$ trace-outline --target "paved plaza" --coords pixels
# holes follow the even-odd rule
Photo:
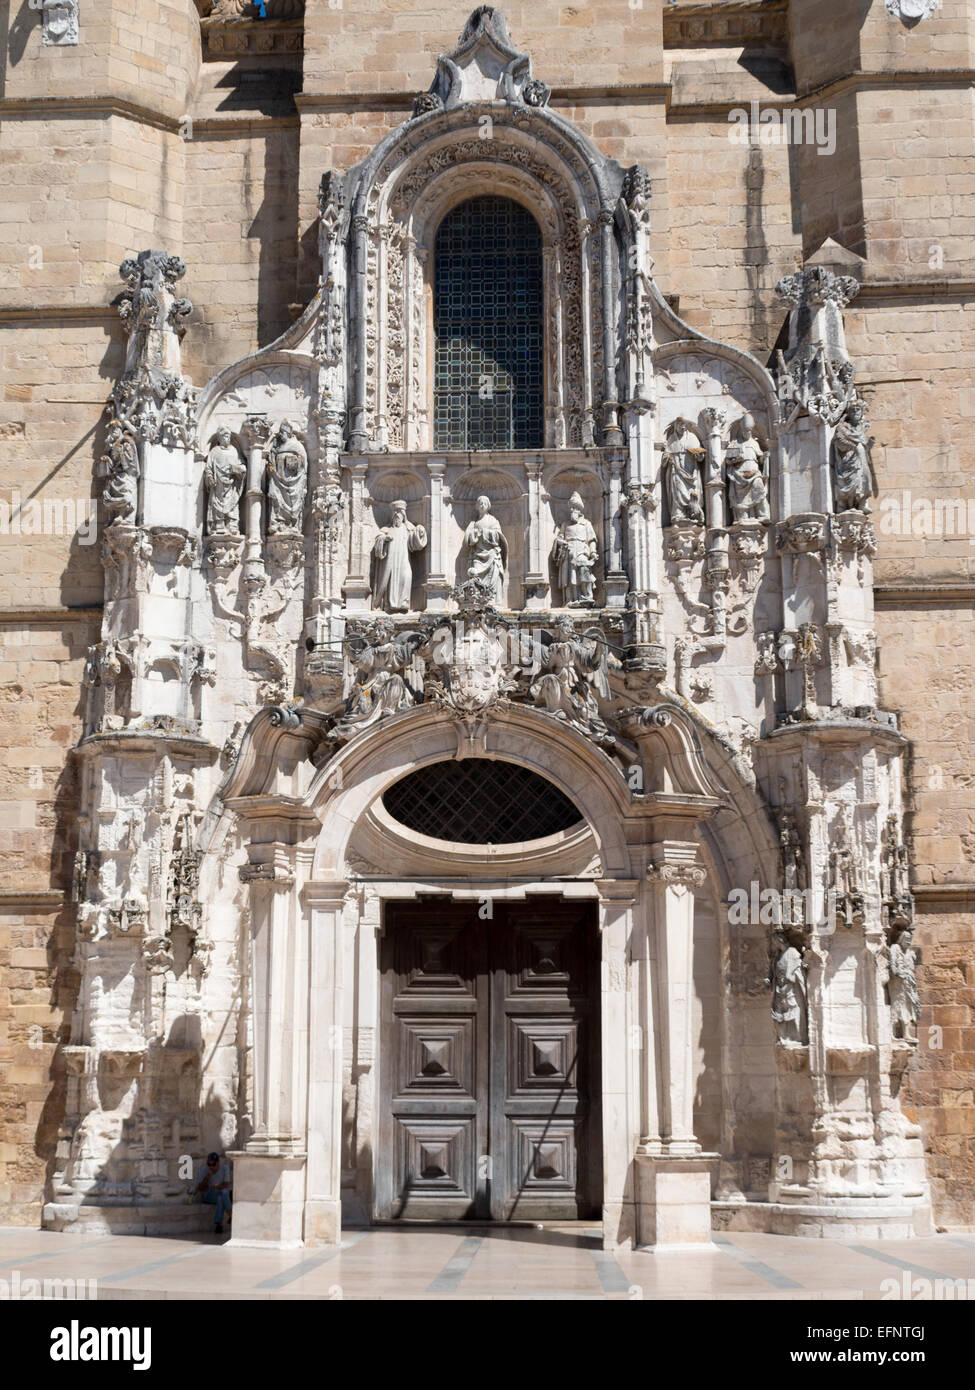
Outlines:
[[[602,1251],[599,1227],[587,1225],[375,1228],[347,1232],[341,1247],[284,1251],[235,1247],[228,1236],[205,1235],[179,1239],[131,1236],[84,1237],[20,1228],[0,1229],[0,1276],[7,1297],[55,1296],[66,1291],[58,1281],[87,1281],[67,1287],[87,1294],[92,1279],[97,1299],[238,1299],[665,1300],[962,1300],[975,1294],[975,1234],[945,1234],[922,1240],[837,1242],[760,1234],[715,1234],[711,1248],[663,1254]]]

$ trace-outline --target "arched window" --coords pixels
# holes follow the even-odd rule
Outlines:
[[[518,202],[497,196],[478,196],[455,207],[444,218],[437,231],[434,258],[435,399],[433,447],[444,450],[537,448],[543,446],[543,308],[541,231],[531,214]]]

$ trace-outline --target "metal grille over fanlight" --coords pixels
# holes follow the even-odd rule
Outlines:
[[[383,800],[387,813],[409,829],[432,838],[469,844],[505,844],[538,839],[581,825],[583,818],[575,805],[548,780],[517,764],[481,758],[439,762],[407,775],[384,792]]]

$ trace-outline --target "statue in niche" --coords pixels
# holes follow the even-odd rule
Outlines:
[[[731,443],[725,456],[730,505],[735,523],[746,521],[768,522],[770,518],[768,498],[768,453],[762,447],[754,432],[755,422],[752,414],[745,414],[740,423],[739,438]]]
[[[857,510],[870,511],[869,498],[876,493],[876,482],[870,452],[874,437],[869,435],[864,404],[858,397],[854,397],[836,427],[831,446],[834,493],[834,511]]]
[[[207,535],[239,535],[239,509],[246,473],[246,469],[238,451],[231,441],[231,431],[225,426],[217,431],[216,441],[209,451],[204,472],[204,479],[207,492]]]
[[[508,560],[508,544],[498,521],[491,513],[491,501],[485,494],[477,498],[475,519],[466,527],[464,543],[469,555],[468,576],[481,584],[491,604],[500,603]]]
[[[916,974],[918,954],[912,947],[913,933],[909,927],[897,933],[888,948],[887,957],[888,969],[887,992],[891,1010],[892,1037],[905,1040],[917,1037],[917,1026],[920,1016],[920,1002]]]
[[[303,515],[306,490],[308,461],[305,449],[288,420],[283,420],[268,451],[267,484],[269,511],[268,534],[301,534],[303,529]]]
[[[552,551],[552,558],[558,569],[558,580],[565,607],[589,607],[594,605],[594,569],[598,554],[598,543],[594,528],[585,515],[584,503],[578,492],[574,492],[568,501],[569,521],[558,527]]]
[[[377,563],[375,588],[373,594],[373,607],[392,613],[410,612],[412,581],[410,554],[423,550],[428,543],[424,526],[412,524],[407,518],[407,504],[403,499],[392,502],[392,523],[382,528],[376,538],[373,549]]]
[[[784,931],[775,931],[773,935],[774,958],[766,984],[772,988],[771,1014],[776,1027],[778,1041],[791,1046],[804,1046],[808,1044],[808,1006],[806,977],[800,950],[794,945]]]
[[[801,891],[803,876],[803,855],[801,841],[794,815],[791,811],[785,810],[780,813],[780,833],[779,840],[784,889],[788,892]]]
[[[669,506],[671,524],[689,523],[704,524],[701,474],[700,470],[703,450],[692,442],[693,438],[684,419],[679,418],[667,429],[664,459],[665,484]]]
[[[113,421],[108,427],[104,460],[108,469],[108,475],[102,498],[103,508],[113,517],[113,522],[134,523],[138,505],[138,485],[140,470],[136,441],[117,421]]]

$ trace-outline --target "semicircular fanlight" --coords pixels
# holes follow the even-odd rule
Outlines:
[[[385,792],[382,799],[388,814],[410,830],[437,839],[468,844],[501,844],[535,840],[582,825],[583,818],[577,807],[553,783],[526,768],[513,763],[482,758],[433,763],[402,778]]]

